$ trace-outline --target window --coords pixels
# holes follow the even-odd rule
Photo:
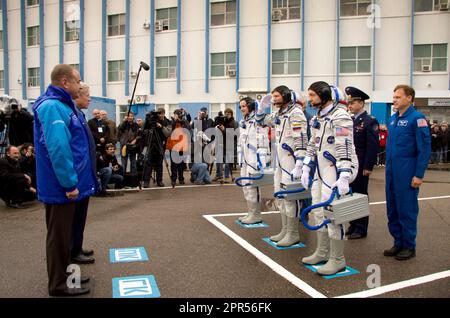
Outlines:
[[[217,26],[231,24],[236,24],[236,1],[227,1],[225,2],[219,2],[211,4],[211,26]]]
[[[179,109],[179,104],[169,104],[169,111],[168,115],[166,112],[166,117],[170,118],[171,117],[172,117],[175,110],[178,109]]]
[[[296,19],[301,19],[301,0],[272,0],[272,20],[275,21],[291,20]]]
[[[156,79],[171,79],[176,78],[176,69],[177,63],[176,56],[170,56],[166,57],[156,57]]]
[[[236,52],[228,52],[226,53],[211,53],[211,77],[219,77],[228,76],[232,77],[235,76],[236,68]]]
[[[172,30],[176,30],[177,28],[177,9],[175,6],[174,8],[160,9],[156,10],[156,17],[155,30],[157,31]]]
[[[427,45],[414,45],[414,71],[417,72],[447,72],[447,44],[429,44]]]
[[[3,49],[3,32],[4,31],[0,30],[0,49]]]
[[[341,0],[340,3],[340,14],[342,17],[349,16],[361,16],[370,15],[369,11],[368,13],[368,8],[371,4],[371,0]]]
[[[414,8],[415,12],[416,12],[439,11],[444,8],[448,9],[450,5],[448,0],[415,0]]]
[[[340,47],[340,73],[371,73],[371,46],[360,46],[358,47]]]
[[[39,85],[40,73],[40,69],[38,68],[28,68],[28,87],[38,87]]]
[[[211,112],[210,110],[209,118],[215,119],[215,117],[217,117],[219,112],[222,110],[221,103],[211,103],[210,106]]]
[[[73,41],[78,41],[79,39],[79,35],[80,27],[79,20],[75,20],[77,21],[66,21],[65,24],[65,40],[66,42]]]
[[[0,89],[4,89],[4,70],[0,70]]]
[[[115,36],[124,35],[125,33],[125,14],[120,14],[116,15],[109,15],[108,18],[108,36]]]
[[[125,79],[125,73],[124,68],[125,70],[125,61],[123,60],[119,60],[117,61],[108,61],[108,82],[117,82],[124,81]]]
[[[286,49],[284,50],[272,50],[272,75],[289,74],[300,74],[300,49]]]
[[[27,30],[27,46],[35,46],[40,44],[39,26],[34,26],[32,27],[28,27]]]
[[[27,6],[32,6],[39,5],[39,0],[27,0]]]
[[[71,66],[79,72],[79,64],[68,64]]]

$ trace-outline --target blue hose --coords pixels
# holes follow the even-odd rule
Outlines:
[[[307,219],[306,221],[306,216],[314,209],[323,207],[329,205],[334,199],[337,193],[337,189],[335,188],[332,193],[330,197],[327,201],[312,205],[304,209],[301,213],[301,220],[304,226],[308,229],[312,231],[316,231],[330,223],[331,223],[331,220],[327,219],[321,224],[317,226],[313,226],[309,225]]]
[[[256,152],[256,153],[257,159],[257,165],[258,169],[260,172],[260,176],[254,177],[240,177],[235,179],[235,184],[240,187],[244,187],[252,185],[252,183],[250,183],[242,184],[241,181],[254,181],[261,180],[264,176],[264,171],[261,160],[260,159],[260,154],[255,151],[257,150],[252,145],[248,144],[248,148]]]

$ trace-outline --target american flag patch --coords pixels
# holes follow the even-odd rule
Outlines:
[[[337,127],[336,130],[336,136],[349,136],[350,134],[349,129],[345,128]]]
[[[292,127],[294,131],[298,131],[301,130],[301,126],[294,126]]]
[[[418,127],[428,127],[427,121],[426,120],[422,118],[423,119],[418,119],[417,122]]]

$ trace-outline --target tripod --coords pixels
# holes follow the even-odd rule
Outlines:
[[[165,157],[163,145],[159,135],[156,131],[155,133],[156,127],[153,126],[157,124],[151,124],[152,126],[151,128],[147,130],[147,133],[144,144],[144,147],[146,147],[143,164],[143,170],[142,177],[140,183],[140,189],[142,189],[142,184],[149,182],[153,179],[153,184],[156,181],[154,177],[150,175],[148,180],[144,180],[146,175],[151,174],[148,170],[152,171],[152,167],[155,162],[151,162],[152,166],[149,167],[148,163],[153,153],[152,150],[156,149],[158,155],[163,157],[163,160],[166,166],[168,173],[171,178],[171,174],[168,163]]]
[[[8,147],[9,143],[9,134],[10,122],[9,117],[4,124],[5,124],[5,128],[3,132],[0,133],[0,158],[3,158],[6,154],[6,148]]]

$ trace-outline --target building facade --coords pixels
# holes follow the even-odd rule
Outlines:
[[[183,106],[194,116],[202,106],[209,107],[211,117],[228,107],[237,110],[237,103],[242,96],[260,98],[282,83],[297,91],[305,91],[311,83],[321,79],[342,88],[351,85],[366,91],[372,98],[368,110],[384,124],[391,113],[392,90],[398,84],[411,84],[416,90],[420,108],[428,116],[439,121],[450,119],[450,80],[448,63],[450,35],[450,6],[447,0],[143,0],[1,0],[1,25],[0,94],[7,94],[22,100],[24,105],[32,103],[46,88],[50,80],[50,73],[55,64],[62,63],[72,64],[80,70],[82,79],[91,86],[91,95],[120,121],[130,100],[136,78],[139,74],[133,110],[142,118],[148,110],[164,106],[168,112]],[[139,72],[140,60],[150,65],[150,70]]]

